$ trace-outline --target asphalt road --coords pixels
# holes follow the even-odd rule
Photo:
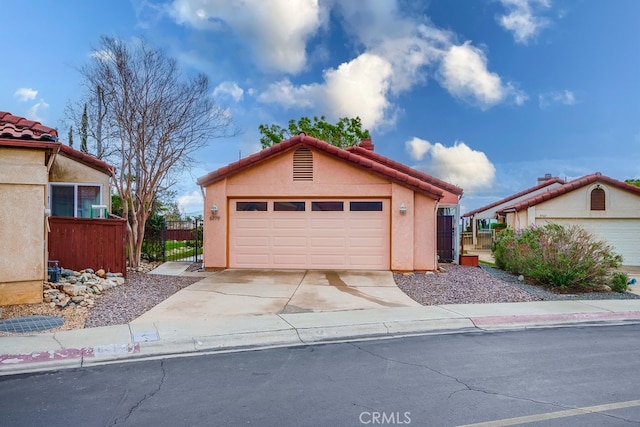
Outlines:
[[[351,426],[372,425],[453,426],[486,422],[491,426],[527,424],[533,426],[614,426],[640,424],[640,325],[538,329],[525,331],[440,335],[334,344],[145,361],[36,374],[0,377],[0,426],[108,426],[115,425],[138,426]]]

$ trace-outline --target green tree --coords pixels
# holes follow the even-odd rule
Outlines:
[[[80,69],[86,90],[84,111],[97,127],[91,130],[93,138],[102,143],[106,156],[104,160],[116,166],[112,172],[112,182],[121,201],[122,211],[121,216],[128,219],[127,238],[127,254],[130,267],[137,267],[140,261],[146,223],[154,211],[155,201],[174,184],[183,171],[193,166],[195,153],[209,144],[212,139],[234,135],[231,118],[226,109],[216,104],[212,96],[208,78],[203,74],[187,77],[181,71],[176,60],[167,56],[163,51],[151,47],[141,40],[131,45],[110,37],[102,37],[100,46],[94,50],[90,63]],[[77,111],[71,117],[78,117]]]
[[[369,130],[363,129],[360,117],[352,118],[342,118],[335,124],[327,122],[324,115],[319,118],[314,116],[312,121],[309,117],[302,117],[297,121],[290,119],[287,129],[275,124],[268,125],[260,124],[259,130],[262,135],[260,141],[263,148],[267,148],[284,140],[303,132],[310,136],[327,142],[338,147],[345,148],[359,143],[362,139],[366,139],[370,138]]]
[[[87,109],[87,105],[85,102],[82,116],[80,133],[81,141],[81,145],[80,150],[85,153],[88,153],[87,141],[88,133],[88,120]]]
[[[628,184],[629,184],[640,187],[640,179],[626,179],[624,182]]]
[[[68,134],[68,145],[71,147],[73,147],[73,128],[72,125],[69,129]]]

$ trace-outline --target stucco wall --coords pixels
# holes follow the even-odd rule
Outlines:
[[[108,211],[111,212],[110,176],[96,169],[86,165],[74,159],[69,158],[61,154],[58,154],[49,175],[49,181],[53,183],[57,182],[72,183],[99,184],[102,186],[101,196],[102,200],[101,204],[108,206]]]
[[[0,305],[41,302],[42,298],[42,284],[45,277],[45,259],[46,241],[45,218],[44,214],[47,179],[44,150],[22,149],[0,147],[0,211]]]
[[[380,177],[339,161],[321,152],[313,151],[314,165],[314,178],[312,182],[293,181],[293,150],[210,185],[206,187],[204,233],[204,264],[206,268],[225,268],[228,264],[228,242],[227,244],[229,199],[236,198],[255,198],[268,199],[280,197],[299,197],[303,198],[324,197],[346,198],[351,197],[391,198],[391,269],[396,270],[435,270],[436,249],[435,228],[435,201],[419,194],[415,203],[413,190],[391,183]],[[212,217],[210,210],[213,203],[219,207],[218,216]],[[400,215],[400,206],[403,202],[407,208],[407,215]],[[417,220],[419,227],[413,227]]]
[[[432,199],[426,197],[420,194],[416,194],[414,200],[415,205],[414,226],[414,270],[433,270],[437,269],[437,241],[434,237],[437,231],[436,217],[434,213],[436,209],[436,202]]]
[[[536,218],[543,219],[547,217],[558,218],[640,218],[640,197],[612,186],[604,184],[599,185],[605,192],[605,199],[606,209],[603,211],[590,211],[590,193],[596,186],[596,183],[573,191],[542,203],[536,205]]]

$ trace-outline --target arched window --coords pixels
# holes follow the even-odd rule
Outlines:
[[[313,181],[313,160],[312,153],[310,149],[306,147],[300,147],[294,152],[293,157],[293,181]]]
[[[592,190],[590,196],[590,207],[592,211],[604,211],[606,206],[605,199],[605,191],[599,187]]]

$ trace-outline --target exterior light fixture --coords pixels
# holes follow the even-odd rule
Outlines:
[[[401,215],[405,215],[407,212],[407,208],[405,204],[403,202],[400,206],[399,211]]]
[[[218,214],[218,208],[216,204],[213,204],[211,208],[211,213],[214,217],[215,216]]]

